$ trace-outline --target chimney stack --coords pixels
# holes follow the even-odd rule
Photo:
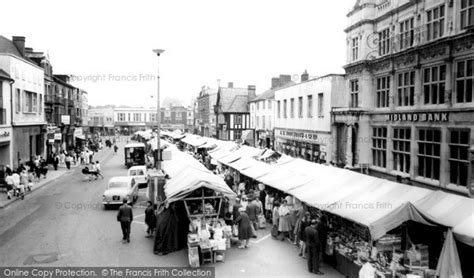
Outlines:
[[[291,75],[280,75],[279,80],[280,81],[279,86],[283,86],[291,82],[292,81],[291,79]]]
[[[23,57],[25,54],[25,37],[21,36],[14,36],[13,35],[12,40],[14,44],[21,54]]]
[[[228,82],[228,88],[233,88],[233,82]]]
[[[273,89],[279,87],[279,78],[277,77],[273,77],[271,80],[271,89]]]
[[[305,70],[305,71],[301,76],[301,82],[308,81],[309,79],[309,73],[308,75],[307,70]]]
[[[254,85],[248,85],[248,100],[251,101],[256,98],[256,86]]]

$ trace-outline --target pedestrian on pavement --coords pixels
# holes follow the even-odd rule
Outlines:
[[[60,162],[59,162],[61,166],[65,165],[65,160],[66,156],[64,152],[62,151],[60,154]]]
[[[147,233],[146,237],[149,238],[153,237],[153,235],[156,225],[156,219],[154,207],[151,201],[148,201],[147,204],[148,205],[146,209],[145,210],[145,223],[146,223],[148,227],[147,229]]]
[[[14,193],[14,178],[13,180],[11,169],[10,172],[5,171],[7,176],[6,176],[5,180],[7,187],[7,199],[11,199],[15,194]]]
[[[72,157],[68,154],[65,159],[65,163],[68,170],[69,170],[71,165]]]
[[[322,275],[325,273],[320,272],[319,267],[319,255],[321,247],[319,236],[317,229],[318,221],[315,219],[311,220],[311,225],[305,228],[305,236],[307,253],[307,257],[308,271],[317,275]]]
[[[117,154],[118,147],[116,147],[118,146],[114,144],[114,153]]]
[[[130,242],[131,222],[132,224],[133,218],[133,211],[131,207],[126,203],[128,202],[127,198],[123,198],[123,204],[119,209],[117,216],[117,221],[121,222],[121,227],[123,235],[123,239],[122,237],[123,242]]]
[[[303,218],[299,223],[298,235],[300,242],[299,256],[303,257],[305,260],[306,256],[306,242],[305,231],[307,227],[311,225],[311,217],[310,212],[306,211]]]
[[[240,215],[240,213],[239,209],[242,208],[241,202],[239,198],[236,198],[235,203],[233,206],[232,213],[232,218],[234,222]],[[238,228],[237,224],[234,224],[233,229],[233,233],[236,237],[238,234]]]
[[[290,211],[287,204],[287,200],[284,199],[281,206],[280,206],[278,211],[279,217],[279,221],[278,230],[281,236],[281,241],[282,241],[289,236],[289,232],[293,229],[291,229],[290,216]]]
[[[243,207],[239,209],[240,214],[237,219],[234,220],[234,223],[238,225],[238,238],[241,242],[241,245],[237,248],[241,249],[250,247],[249,246],[249,240],[252,235],[252,231],[251,224],[249,217],[246,212],[244,208]]]
[[[265,197],[265,203],[266,215],[267,221],[271,221],[273,218],[272,219],[273,204],[274,200],[273,195],[272,193],[267,193]]]
[[[13,185],[15,193],[15,196],[19,196],[21,195],[20,182],[20,174],[19,176],[18,172],[13,172],[12,176],[13,180]]]
[[[279,210],[280,204],[277,200],[273,205],[272,220],[272,235],[275,239],[278,237],[279,233],[279,228],[278,230],[279,224]]]
[[[26,189],[28,188],[29,184],[28,174],[27,174],[26,170],[24,170],[20,172],[20,194],[22,198],[23,200],[24,198]]]
[[[57,154],[55,154],[53,160],[53,164],[55,171],[57,171],[59,163],[59,155]]]
[[[104,178],[104,177],[101,173],[101,167],[99,161],[96,161],[95,166],[96,171],[98,176],[100,176],[103,180]]]

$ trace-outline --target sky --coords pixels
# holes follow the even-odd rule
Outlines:
[[[257,95],[269,89],[272,77],[282,74],[290,74],[296,82],[306,69],[310,76],[320,76],[331,73],[344,73],[343,66],[346,60],[346,38],[343,30],[347,27],[347,13],[357,0],[322,1],[318,0],[175,0],[171,1],[149,0],[124,1],[120,0],[43,1],[9,0],[1,4],[3,12],[0,18],[1,35],[10,38],[15,35],[26,37],[26,46],[49,54],[54,74],[71,74],[73,84],[87,91],[90,105],[103,105],[110,104],[149,107],[156,103],[158,76],[160,76],[160,99],[174,98],[189,106],[198,95],[203,85],[217,88],[218,84],[225,86],[231,81],[235,87],[256,86]],[[166,50],[159,58],[153,53],[153,48]]]

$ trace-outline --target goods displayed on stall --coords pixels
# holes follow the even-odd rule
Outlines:
[[[183,199],[188,216],[191,221],[189,225],[188,244],[188,254],[190,267],[200,267],[200,261],[206,263],[223,262],[225,257],[225,250],[230,247],[230,242],[232,231],[231,227],[226,224],[224,219],[220,217],[224,199],[222,195],[216,195],[214,191],[204,188],[200,188],[187,197]]]

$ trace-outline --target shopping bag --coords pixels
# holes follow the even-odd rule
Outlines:
[[[263,215],[259,215],[258,218],[259,229],[265,229],[266,227],[266,220],[264,216]]]

